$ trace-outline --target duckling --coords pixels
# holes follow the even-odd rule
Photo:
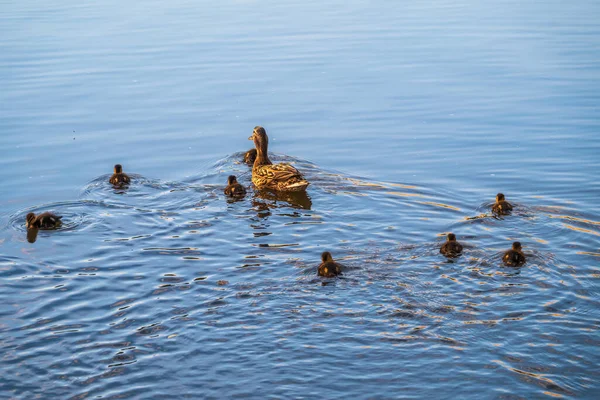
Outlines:
[[[241,184],[237,182],[236,176],[232,175],[231,174],[228,178],[228,184],[226,188],[224,190],[225,195],[232,197],[240,198],[245,196],[246,192],[246,190]]]
[[[442,245],[440,249],[440,253],[448,257],[455,257],[459,256],[463,249],[463,247],[460,243],[456,241],[456,235],[450,232],[447,236],[447,241]]]
[[[503,261],[507,266],[516,267],[523,265],[526,261],[525,255],[522,251],[522,247],[520,242],[514,242],[511,250],[506,251],[503,257]]]
[[[297,169],[290,165],[285,163],[273,164],[269,158],[267,153],[268,149],[268,137],[264,128],[260,126],[256,126],[253,131],[253,135],[248,138],[254,141],[257,152],[257,156],[254,162],[252,172],[252,181],[258,189],[269,189],[279,191],[289,191],[294,192],[305,191],[309,183],[303,177]]]
[[[253,165],[255,160],[256,160],[257,154],[257,150],[254,148],[247,151],[244,156],[244,162],[249,165]]]
[[[31,229],[35,228],[45,230],[58,229],[62,224],[62,216],[58,216],[50,212],[45,212],[40,214],[36,216],[33,212],[29,212],[26,217],[26,225],[27,229]]]
[[[505,200],[505,198],[504,194],[500,193],[498,193],[496,197],[496,201],[495,203],[492,207],[492,212],[493,212],[499,215],[506,215],[510,213],[513,209],[513,206]]]
[[[109,180],[109,183],[114,184],[112,185],[129,184],[130,182],[130,177],[122,171],[122,167],[119,163],[114,166],[114,173]]]
[[[334,261],[330,252],[323,252],[321,256],[322,262],[318,268],[318,274],[319,276],[331,278],[340,275],[342,272],[342,266]]]

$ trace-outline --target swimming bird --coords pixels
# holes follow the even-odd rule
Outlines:
[[[236,176],[232,175],[231,174],[228,178],[228,184],[226,188],[224,190],[225,195],[238,198],[244,197],[246,193],[246,189],[239,183],[237,181]]]
[[[58,216],[50,212],[45,212],[40,214],[36,216],[32,211],[26,215],[26,225],[27,229],[31,229],[35,228],[45,230],[49,230],[59,228],[62,224],[62,216]]]
[[[318,275],[324,277],[334,277],[342,273],[342,266],[334,261],[332,257],[331,253],[326,251],[321,254],[322,262],[318,268]]]
[[[442,245],[439,252],[448,257],[454,257],[459,256],[463,249],[463,247],[460,243],[456,241],[456,236],[452,233],[448,233],[447,237],[447,241]]]
[[[253,135],[248,138],[254,141],[257,152],[257,156],[254,162],[252,172],[252,181],[258,189],[269,189],[279,191],[305,191],[309,184],[300,173],[297,169],[290,165],[285,163],[273,164],[269,158],[267,153],[268,149],[268,137],[264,128],[260,126],[256,126],[253,131]]]
[[[503,257],[503,261],[507,266],[516,267],[523,265],[526,261],[525,255],[522,251],[522,247],[520,242],[514,242],[511,249],[505,252]]]
[[[114,173],[109,180],[109,183],[114,184],[112,185],[129,184],[130,182],[130,177],[122,171],[122,167],[119,163],[114,166]]]
[[[254,148],[247,151],[244,156],[244,162],[249,165],[253,165],[255,160],[256,160],[257,154],[257,150]]]
[[[500,193],[498,193],[496,197],[496,201],[492,207],[492,211],[497,214],[502,215],[506,215],[510,213],[513,209],[513,207],[510,203],[505,200],[505,198],[504,194]]]

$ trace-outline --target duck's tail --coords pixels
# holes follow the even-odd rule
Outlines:
[[[296,182],[286,186],[286,191],[296,192],[305,191],[309,184],[309,182],[305,180],[300,180]]]

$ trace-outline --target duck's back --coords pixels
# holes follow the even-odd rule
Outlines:
[[[246,190],[241,184],[237,183],[232,185],[228,185],[224,191],[226,195],[234,197],[242,197],[246,194]]]
[[[265,188],[282,191],[304,191],[309,184],[297,169],[288,164],[280,163],[281,164],[259,165],[253,166],[252,180],[255,186],[259,188]]]
[[[62,224],[61,217],[49,212],[45,212],[40,214],[36,217],[35,226],[41,229],[53,229],[58,227]]]
[[[520,252],[513,250],[508,250],[503,257],[503,262],[508,265],[511,266],[518,266],[526,262],[525,256]]]
[[[330,262],[323,263],[319,266],[318,273],[319,276],[328,277],[334,277],[341,274],[342,273],[341,266],[333,261],[328,261]]]
[[[455,241],[449,242],[451,241],[444,243],[440,249],[440,253],[444,254],[445,255],[456,255],[462,252],[463,248],[463,246],[459,243]]]
[[[505,214],[511,211],[512,211],[513,207],[511,204],[504,200],[494,204],[492,208],[492,211],[499,214]]]
[[[111,176],[109,183],[110,183],[114,185],[121,184],[128,184],[130,183],[130,179],[128,175],[124,173],[116,173]]]

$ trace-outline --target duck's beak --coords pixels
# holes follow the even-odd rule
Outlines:
[[[249,140],[253,140],[254,135],[255,134],[251,135],[248,139]]]

